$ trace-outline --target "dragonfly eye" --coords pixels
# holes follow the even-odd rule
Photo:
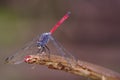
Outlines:
[[[41,49],[41,43],[39,42],[37,42],[36,47],[37,45],[38,49]]]
[[[41,42],[37,41],[36,45],[38,48],[41,44]]]

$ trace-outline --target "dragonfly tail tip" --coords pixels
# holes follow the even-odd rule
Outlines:
[[[68,11],[67,14],[70,15],[71,13],[72,12]]]

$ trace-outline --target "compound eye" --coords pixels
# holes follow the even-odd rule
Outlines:
[[[37,41],[36,45],[38,48],[41,44],[41,42]]]
[[[41,46],[40,41],[39,43],[38,41],[36,45],[38,49],[41,49]]]

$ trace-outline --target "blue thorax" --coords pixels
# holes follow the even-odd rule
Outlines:
[[[49,40],[51,34],[49,33],[42,33],[44,34],[40,34],[42,35],[40,36],[38,41],[37,42],[37,46],[40,47],[45,47]]]

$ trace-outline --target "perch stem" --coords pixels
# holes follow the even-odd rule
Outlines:
[[[63,57],[54,55],[50,55],[50,59],[48,56],[49,55],[44,54],[40,54],[38,55],[30,55],[25,58],[25,62],[29,64],[34,64],[45,65],[49,67],[47,68],[53,69],[65,71],[71,73],[82,76],[93,79],[94,80],[120,80],[120,74],[116,72],[110,70],[106,68],[101,67],[90,63],[79,60],[77,61],[67,58],[67,59]],[[68,61],[69,59],[69,63]]]

